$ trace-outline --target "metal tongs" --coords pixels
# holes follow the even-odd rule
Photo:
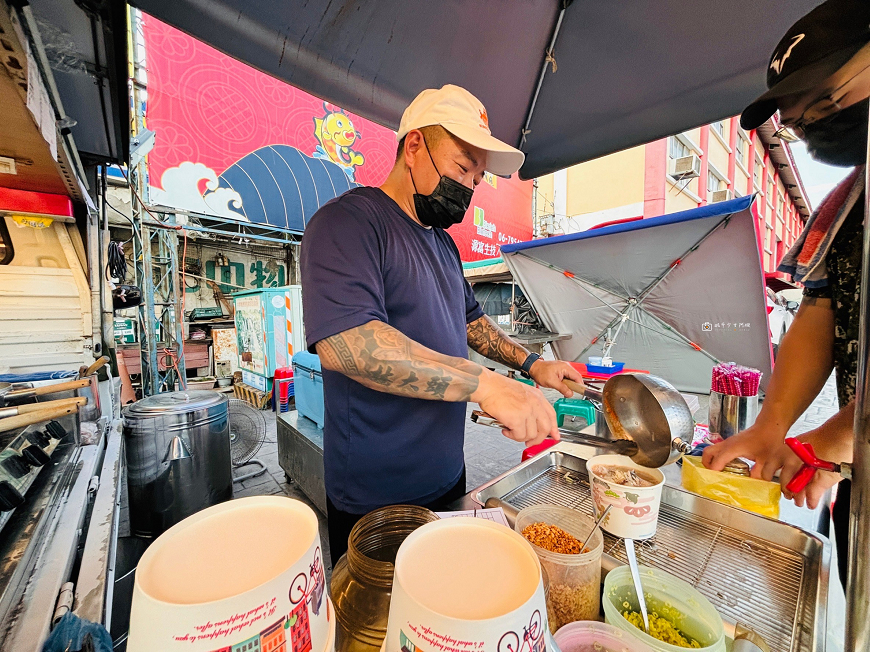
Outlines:
[[[565,379],[564,383],[575,392],[602,404],[602,415],[615,439],[579,434],[568,430],[558,429],[566,442],[584,444],[615,451],[628,456],[636,463],[649,468],[657,468],[674,462],[685,454],[691,453],[694,422],[686,401],[673,386],[658,377],[639,373],[624,373],[609,377],[601,392]],[[505,428],[487,413],[474,412],[471,420],[484,425]]]
[[[786,438],[785,442],[804,464],[786,486],[787,490],[796,494],[803,490],[811,481],[817,470],[827,471],[840,474],[844,479],[852,479],[852,469],[851,464],[845,463],[839,464],[819,459],[816,455],[811,444],[802,442],[796,438]]]
[[[612,450],[618,454],[626,455],[630,457],[638,452],[637,444],[628,440],[607,440],[591,435],[587,435],[563,428],[558,428],[562,441],[570,443],[582,444]],[[485,412],[476,409],[471,415],[471,420],[481,425],[504,429],[504,425]]]

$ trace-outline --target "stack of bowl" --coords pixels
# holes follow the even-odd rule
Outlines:
[[[326,588],[317,517],[307,505],[285,497],[260,496],[244,498],[207,508],[170,528],[151,544],[137,566],[127,647],[128,652],[178,651],[207,652],[230,650],[310,650],[314,652],[333,652],[335,635],[335,616]]]
[[[383,649],[388,652],[443,650],[458,650],[480,652],[537,651],[545,649],[548,626],[540,563],[530,544],[521,536],[502,525],[480,519],[459,517],[432,522],[418,528],[404,541],[397,554],[387,634]]]

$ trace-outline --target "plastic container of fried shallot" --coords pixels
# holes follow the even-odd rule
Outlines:
[[[602,532],[597,527],[587,546],[588,553],[564,554],[552,552],[531,543],[549,578],[549,591],[547,595],[547,608],[550,631],[554,632],[565,624],[580,620],[589,620],[599,617],[600,609],[601,574],[601,557],[604,545]],[[516,517],[515,530],[521,534],[527,526],[537,523],[544,523],[558,527],[582,542],[587,538],[594,527],[594,521],[591,516],[570,508],[553,505],[537,505],[523,508]]]

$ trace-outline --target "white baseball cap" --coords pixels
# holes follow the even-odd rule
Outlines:
[[[397,134],[398,142],[411,130],[434,125],[440,125],[457,138],[487,152],[486,170],[493,174],[506,177],[511,175],[522,166],[525,156],[523,152],[493,137],[489,128],[487,111],[481,102],[468,91],[458,86],[448,84],[439,89],[428,89],[421,92],[404,111]]]

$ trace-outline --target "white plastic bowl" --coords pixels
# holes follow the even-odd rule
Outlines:
[[[640,540],[652,537],[656,532],[662,492],[665,479],[661,470],[647,468],[634,463],[629,457],[618,455],[599,455],[590,459],[586,462],[596,519],[610,504],[612,508],[601,524],[601,528],[617,537]],[[599,465],[610,467],[627,467],[658,481],[651,487],[635,487],[616,484],[596,475],[592,469]]]

